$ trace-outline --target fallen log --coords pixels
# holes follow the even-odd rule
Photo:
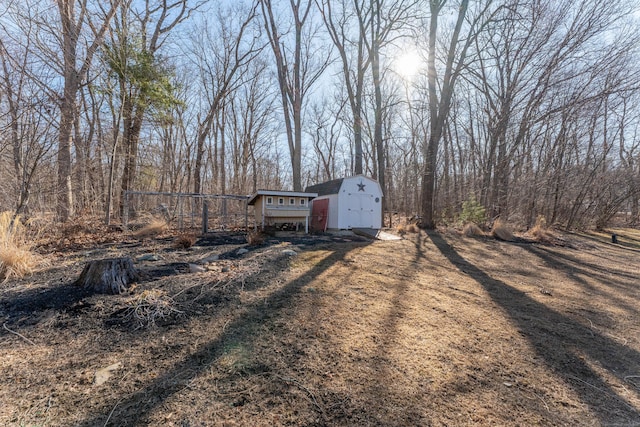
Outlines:
[[[131,258],[126,257],[122,258],[115,258],[90,261],[84,268],[78,279],[74,283],[74,284],[97,293],[112,294],[119,294],[127,290],[131,284],[139,280],[140,276],[134,266]]]

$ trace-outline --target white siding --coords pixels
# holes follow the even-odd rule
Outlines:
[[[355,176],[344,179],[339,192],[339,215],[338,228],[342,229],[361,228],[380,228],[382,224],[382,216],[381,205],[382,193],[379,185],[376,181],[363,176]]]

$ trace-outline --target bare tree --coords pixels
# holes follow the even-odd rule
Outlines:
[[[60,48],[62,55],[62,77],[64,82],[63,91],[58,101],[61,115],[58,142],[59,146],[58,157],[58,201],[57,212],[59,221],[66,221],[73,216],[72,158],[71,151],[72,145],[73,127],[77,120],[79,112],[78,103],[78,92],[86,77],[94,56],[101,44],[110,22],[122,0],[110,0],[105,7],[104,2],[98,2],[93,7],[88,5],[87,1],[67,0],[55,0],[58,7],[60,23]],[[92,37],[85,42],[86,49],[82,50],[81,39],[86,25],[89,29]]]
[[[284,119],[292,170],[293,190],[302,192],[302,121],[305,96],[327,67],[330,61],[330,56],[322,46],[316,46],[314,38],[317,32],[317,28],[311,20],[312,0],[290,0],[289,4],[293,28],[293,41],[285,40],[287,31],[281,28],[275,17],[280,12],[275,10],[271,0],[261,0],[260,3],[266,31],[274,56],[281,96]]]
[[[457,16],[454,29],[451,35],[445,55],[444,70],[440,78],[436,64],[436,42],[438,38],[439,17],[448,0],[430,0],[430,19],[429,23],[427,72],[428,88],[428,106],[430,118],[429,138],[425,141],[425,168],[422,183],[422,216],[421,225],[425,228],[435,228],[434,203],[436,180],[436,171],[438,150],[449,115],[456,84],[466,65],[468,51],[477,35],[490,19],[491,0],[484,1],[478,7],[478,11],[471,19],[467,26],[467,35],[462,38],[462,32],[466,17],[469,4],[469,0],[462,0],[457,6]]]
[[[204,28],[198,29],[195,35],[194,45],[197,70],[201,76],[207,104],[202,119],[198,121],[198,126],[194,175],[194,192],[198,193],[202,191],[202,173],[205,150],[205,143],[213,130],[225,100],[247,80],[248,64],[256,60],[264,46],[259,43],[258,39],[252,31],[251,25],[256,17],[258,4],[254,2],[247,11],[235,7],[224,10],[220,9],[216,11],[217,22],[216,33],[212,33],[212,28],[209,23],[205,24]],[[249,78],[256,78],[255,74]]]
[[[263,161],[268,155],[268,141],[275,126],[273,122],[274,112],[273,106],[276,101],[276,92],[269,84],[269,77],[262,72],[266,65],[261,59],[257,59],[249,67],[245,83],[229,98],[226,111],[228,115],[227,121],[229,125],[227,129],[232,146],[231,186],[235,194],[246,194],[258,190],[258,177],[263,174],[261,170]]]
[[[122,108],[124,165],[121,189],[122,196],[129,191],[135,180],[140,134],[145,116],[153,107],[158,113],[178,102],[174,95],[174,89],[170,80],[172,72],[168,66],[166,59],[161,57],[160,52],[172,30],[189,17],[194,8],[190,6],[189,0],[177,0],[170,3],[165,0],[147,0],[144,5],[137,5],[131,0],[123,4],[118,20],[115,20],[108,52],[110,69],[118,81]],[[121,197],[121,212],[124,207],[122,203],[125,198]],[[131,29],[137,29],[132,34]]]
[[[570,176],[577,159],[570,149],[571,144],[579,147],[589,137],[576,132],[576,127],[583,129],[591,127],[591,110],[601,110],[599,100],[629,88],[635,80],[629,57],[636,44],[634,31],[625,31],[623,39],[616,36],[629,11],[623,2],[591,2],[519,0],[495,8],[493,23],[476,36],[463,77],[464,90],[456,93],[463,108],[453,113],[453,122],[446,125],[469,139],[469,146],[463,144],[458,151],[460,159],[466,156],[465,149],[474,156],[468,160],[473,167],[472,180],[465,197],[477,196],[492,218],[508,219],[512,216],[530,226],[539,214],[544,214],[551,223],[558,220],[566,221],[571,210],[565,203],[575,195],[591,193],[578,190],[573,184],[591,182],[587,175],[580,178]],[[594,130],[599,132],[601,122],[596,122]],[[460,142],[450,140],[449,145]]]
[[[347,101],[345,99],[323,98],[311,104],[311,113],[309,122],[306,130],[312,140],[317,160],[315,171],[311,176],[313,177],[312,181],[316,183],[331,180],[336,178],[338,155],[338,148],[342,134],[342,123],[340,119],[343,110],[346,106]]]
[[[340,3],[326,0],[318,3],[327,29],[341,60],[342,72],[352,117],[352,127],[355,159],[353,173],[363,174],[363,105],[365,93],[365,78],[370,67],[372,80],[374,98],[373,109],[374,114],[372,144],[376,160],[374,173],[386,193],[385,176],[385,145],[383,139],[383,106],[381,56],[381,50],[386,46],[410,34],[415,18],[415,6],[420,2],[409,0],[396,0],[392,1],[376,0],[344,0]]]
[[[15,197],[15,209],[14,218],[18,215],[28,212],[32,189],[38,168],[53,149],[52,134],[54,130],[52,117],[55,112],[55,104],[51,103],[45,91],[29,78],[30,72],[28,68],[32,60],[31,46],[28,39],[25,46],[12,45],[12,51],[8,50],[4,42],[0,38],[0,63],[1,67],[0,84],[0,101],[4,100],[1,106],[6,106],[1,115],[8,144],[12,150],[13,178],[11,182],[15,183],[15,190],[11,192]]]
[[[353,174],[363,174],[363,148],[362,127],[363,123],[362,116],[365,77],[370,64],[370,57],[367,47],[367,41],[370,33],[371,15],[367,0],[343,0],[338,3],[334,1],[324,0],[320,3],[316,0],[329,34],[341,60],[342,72],[352,117],[354,152],[354,165]],[[356,28],[355,32],[352,28]]]

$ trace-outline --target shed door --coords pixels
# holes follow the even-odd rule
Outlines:
[[[328,215],[329,199],[322,199],[318,200],[314,200],[312,206],[312,213],[311,228],[315,231],[326,231],[327,225]]]
[[[373,195],[369,194],[350,193],[348,201],[347,220],[348,218],[348,228],[379,228],[378,226],[374,226],[374,212],[375,204]]]

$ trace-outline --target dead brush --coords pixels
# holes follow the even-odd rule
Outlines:
[[[0,280],[5,282],[14,277],[19,278],[31,273],[35,270],[38,260],[35,254],[31,251],[32,245],[32,240],[29,235],[27,228],[21,221],[20,217],[16,217],[10,212],[2,212],[0,215]]]
[[[412,223],[407,225],[406,229],[408,233],[419,233],[420,231],[420,229],[417,224]]]
[[[127,306],[123,318],[132,321],[136,326],[135,330],[155,326],[157,321],[165,319],[173,314],[183,314],[183,312],[175,308],[176,302],[163,291],[158,289],[146,290],[139,294],[129,298],[126,303]]]
[[[494,223],[493,228],[492,226],[491,234],[494,238],[505,241],[512,241],[514,238],[513,232],[511,231],[510,227],[501,220],[497,219]]]
[[[266,239],[266,238],[265,234],[259,231],[252,231],[247,234],[246,239],[249,245],[254,246],[258,246],[264,243]]]
[[[529,231],[530,236],[534,239],[539,242],[547,243],[551,243],[555,238],[554,234],[548,227],[544,216],[538,216],[534,225]]]
[[[396,231],[399,235],[403,235],[409,233],[418,233],[420,230],[418,226],[414,223],[411,223],[403,222],[399,224],[398,224],[395,229]]]
[[[477,237],[484,236],[484,232],[482,230],[479,226],[472,222],[469,222],[463,226],[463,235],[467,237]]]
[[[187,249],[191,247],[195,244],[197,240],[196,236],[192,233],[184,233],[180,235],[174,240],[174,245],[176,248],[183,249]]]
[[[153,219],[151,222],[133,233],[133,236],[139,238],[144,238],[156,236],[164,232],[168,229],[168,224],[166,221],[159,219]]]

